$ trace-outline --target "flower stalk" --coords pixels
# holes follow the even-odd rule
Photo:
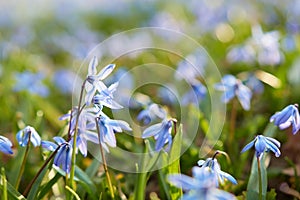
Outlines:
[[[101,138],[100,127],[99,129],[98,122],[99,118],[98,117],[96,118],[95,119],[97,129],[99,144],[100,151],[102,160],[103,167],[106,175],[106,177],[108,184],[111,195],[111,198],[114,199],[114,192],[110,177],[108,170],[106,161],[102,145]]]
[[[17,179],[15,186],[16,190],[18,190],[21,180],[23,173],[25,168],[26,162],[28,155],[30,147],[31,133],[32,132],[29,132],[28,143],[26,147],[25,153],[23,159],[20,169]]]
[[[262,200],[262,179],[261,172],[260,163],[260,159],[261,158],[257,157],[257,164],[258,170],[258,174],[259,178],[258,176],[259,182],[259,200]]]
[[[40,169],[35,176],[28,185],[25,190],[23,194],[24,196],[28,196],[27,195],[34,183],[37,179],[44,169],[52,159],[55,155],[59,149],[60,147],[59,145],[58,147],[46,160]]]
[[[80,112],[78,112],[76,116],[75,131],[74,130],[73,141],[73,147],[71,163],[71,167],[69,183],[71,189],[72,188],[73,190],[74,186],[74,177],[75,173],[76,155],[76,148],[78,129],[78,125]],[[81,87],[80,96],[78,106],[78,111],[80,111],[81,107],[82,100],[83,96],[83,92],[85,87],[86,80],[86,78]]]

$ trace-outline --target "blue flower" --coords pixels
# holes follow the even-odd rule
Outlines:
[[[264,85],[263,84],[254,74],[250,74],[247,79],[245,83],[245,85],[251,89],[254,93],[259,94],[263,93],[264,89]]]
[[[79,116],[77,129],[78,133],[76,142],[77,146],[84,157],[85,156],[87,155],[87,141],[90,141],[97,144],[99,143],[98,137],[96,133],[92,131],[96,130],[95,122],[95,118],[98,116],[94,113],[98,112],[98,109],[94,108],[84,108],[81,112]],[[70,124],[70,133],[73,137],[75,130],[76,121],[76,117],[78,113],[78,109],[74,107],[72,114],[72,120]],[[60,119],[64,120],[65,119],[70,119],[71,114],[69,113],[61,117]]]
[[[91,103],[93,96],[96,94],[97,90],[100,94],[102,91],[107,89],[106,85],[102,82],[113,70],[115,67],[115,65],[111,64],[110,64],[102,69],[97,75],[97,71],[96,68],[98,64],[97,56],[96,58],[95,55],[91,61],[90,61],[88,69],[88,73],[85,85],[86,94],[85,101],[86,105],[88,105]]]
[[[14,91],[28,91],[29,93],[39,95],[43,97],[47,97],[49,95],[49,91],[47,87],[42,83],[44,76],[42,73],[39,73],[35,74],[28,71],[26,71],[22,73],[17,73],[15,74],[17,83],[16,83],[14,87]]]
[[[108,152],[108,149],[105,144],[105,143],[112,147],[116,147],[116,143],[115,132],[121,132],[124,130],[130,131],[132,130],[127,122],[120,120],[115,120],[111,119],[107,116],[102,113],[98,120],[98,125],[100,133],[100,141],[105,145],[104,147]]]
[[[2,151],[4,153],[9,154],[13,154],[12,148],[11,150],[12,145],[11,141],[7,138],[3,136],[0,136],[0,151]]]
[[[105,86],[101,92],[100,90],[100,93],[95,95],[92,100],[93,104],[99,108],[101,111],[104,105],[105,106],[112,109],[119,109],[123,108],[121,105],[114,101],[113,97],[113,93],[114,93],[118,85],[118,82],[115,83],[109,86],[109,88],[108,88]]]
[[[192,89],[185,94],[184,95],[182,98],[182,101],[183,105],[187,105],[187,104],[191,103],[195,105],[199,105],[200,100],[204,99],[206,95],[207,91],[206,87],[201,83],[199,82],[196,83],[191,85]]]
[[[230,100],[236,96],[244,109],[247,110],[251,109],[250,108],[250,102],[252,95],[252,93],[250,89],[246,86],[238,79],[237,79],[232,75],[226,75],[222,78],[221,83],[217,83],[215,86],[215,89],[222,91],[224,91],[224,94],[222,96],[222,100],[224,103],[228,103]]]
[[[295,134],[299,131],[300,127],[300,117],[299,113],[298,106],[297,104],[293,105],[290,105],[284,108],[282,111],[278,112],[271,116],[270,121],[271,122],[275,121],[274,122],[274,124],[280,128],[282,130],[292,126],[292,130],[293,134]]]
[[[275,155],[277,157],[278,157],[282,154],[281,153],[279,149],[280,145],[280,142],[270,137],[266,137],[262,135],[259,135],[255,137],[255,139],[248,144],[242,149],[241,153],[242,153],[248,150],[254,146],[255,148],[256,157],[261,158],[264,152],[272,151]]]
[[[164,145],[168,143],[168,147],[166,149],[167,152],[170,148],[172,143],[172,137],[171,133],[173,124],[173,119],[168,120],[166,119],[161,122],[162,123],[155,124],[145,129],[142,135],[142,137],[143,139],[154,136],[155,141],[156,139],[155,151],[160,151],[164,146]]]
[[[229,51],[227,55],[227,60],[231,63],[240,62],[249,63],[247,64],[252,64],[256,59],[256,54],[254,49],[252,46],[248,45],[242,46],[244,45],[240,45],[233,48]]]
[[[63,93],[70,94],[72,94],[74,88],[80,88],[80,86],[76,84],[78,83],[76,82],[81,82],[79,81],[75,82],[76,79],[79,79],[74,72],[73,72],[69,70],[64,69],[56,71],[54,75],[52,80],[57,88]]]
[[[265,33],[263,33],[261,26],[256,26],[252,27],[252,38],[248,41],[255,47],[257,52],[258,62],[262,65],[274,65],[279,64],[282,58],[281,57],[280,44],[279,42],[280,36],[278,31],[273,31]]]
[[[26,127],[18,132],[16,136],[17,142],[18,140],[19,145],[23,147],[28,145],[29,139],[35,147],[38,146],[40,146],[41,142],[41,138],[34,128],[30,126],[26,126]]]
[[[234,184],[237,184],[237,182],[235,178],[229,174],[225,172],[221,171],[220,165],[219,164],[217,160],[218,159],[213,158],[209,158],[205,160],[200,160],[198,161],[198,165],[202,168],[208,167],[212,172],[213,173],[215,173],[218,178],[216,181],[217,181],[216,185],[218,186],[218,183],[224,184],[224,180],[228,180]]]
[[[218,179],[214,173],[207,167],[193,167],[192,171],[193,177],[194,178],[181,174],[172,174],[167,177],[168,181],[175,186],[184,190],[188,192],[181,197],[182,200],[195,200],[193,199],[202,200],[212,199],[219,200],[231,200],[236,199],[233,195],[217,188],[218,185],[216,185]]]
[[[158,95],[162,101],[162,103],[168,105],[172,105],[176,103],[177,103],[177,101],[178,93],[176,89],[173,85],[167,84],[169,85],[165,85],[159,88],[158,92],[157,96]]]
[[[54,151],[58,148],[57,152],[54,158],[53,165],[60,167],[68,174],[70,173],[71,166],[72,150],[73,152],[72,143],[72,139],[70,142],[66,142],[63,138],[59,137],[54,137],[53,139],[55,140],[57,144],[47,141],[42,141],[42,147],[50,151]]]
[[[166,111],[157,104],[153,103],[152,103],[148,106],[138,114],[137,119],[139,121],[143,121],[144,124],[148,124],[150,123],[158,117],[159,118],[164,119],[166,116]]]
[[[182,60],[178,65],[175,76],[177,80],[186,79],[184,80],[188,82],[191,83],[199,82],[198,81],[197,79],[204,76],[205,68],[206,64],[207,66],[208,59],[206,53],[201,49],[197,49],[196,51],[186,57],[186,59]]]

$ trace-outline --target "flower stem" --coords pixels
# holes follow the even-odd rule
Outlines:
[[[15,187],[16,189],[17,190],[18,190],[21,180],[23,173],[25,168],[26,162],[28,155],[30,147],[31,132],[30,131],[28,139],[28,143],[26,147],[25,153],[23,159],[20,169],[16,183]]]
[[[259,183],[259,200],[262,200],[262,178],[261,174],[260,161],[259,157],[257,157],[257,163],[258,169]]]
[[[44,169],[52,159],[55,155],[59,149],[60,147],[59,145],[57,149],[56,147],[56,149],[46,160],[35,176],[28,185],[25,190],[23,194],[25,196],[27,196],[28,192],[30,191],[32,186]]]
[[[237,110],[237,99],[234,98],[232,103],[232,107],[230,119],[230,128],[229,137],[229,141],[228,142],[230,148],[234,139],[235,131],[236,122]]]
[[[102,161],[106,176],[109,188],[111,194],[111,198],[114,199],[114,192],[110,177],[108,170],[106,161],[102,145],[101,140],[100,134],[100,129],[98,125],[98,119],[100,118],[95,118],[96,125],[97,129],[99,144],[101,156],[102,157]]]
[[[2,166],[1,170],[2,180],[1,181],[3,185],[3,195],[2,193],[3,197],[3,200],[7,200],[8,199],[7,194],[7,182],[5,172],[5,170]]]
[[[79,100],[78,107],[78,111],[76,117],[75,129],[73,137],[73,147],[71,163],[70,177],[69,181],[69,185],[71,189],[74,189],[75,186],[74,185],[75,167],[76,161],[76,148],[78,129],[78,124],[81,107],[82,100],[83,96],[83,92],[85,87],[86,79],[85,80],[82,85],[81,88]]]

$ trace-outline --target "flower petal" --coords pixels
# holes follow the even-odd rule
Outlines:
[[[159,124],[155,124],[147,128],[143,131],[142,137],[143,139],[146,138],[150,137],[155,135],[161,131],[162,128],[163,130],[162,123],[157,123]]]
[[[97,74],[97,70],[96,68],[98,64],[98,60],[96,56],[94,56],[91,60],[88,67],[88,75],[95,75]]]
[[[98,79],[101,80],[105,79],[113,70],[115,67],[115,65],[114,64],[110,64],[108,65],[101,70],[97,76]]]

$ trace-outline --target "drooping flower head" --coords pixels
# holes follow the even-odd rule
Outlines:
[[[237,79],[232,75],[226,75],[222,78],[221,83],[217,83],[215,86],[215,89],[222,91],[224,91],[224,94],[222,96],[222,101],[225,103],[227,103],[236,96],[244,109],[247,110],[251,109],[250,108],[250,102],[252,95],[252,93],[250,89],[246,86],[238,79]]]
[[[115,132],[121,132],[124,130],[130,131],[132,130],[127,122],[120,120],[115,120],[111,119],[107,116],[102,113],[103,114],[99,117],[97,126],[99,127],[100,135],[100,139],[102,144],[106,151],[108,151],[108,149],[105,144],[107,144],[111,147],[116,147],[116,143]]]
[[[277,157],[279,157],[281,154],[280,149],[279,151],[280,146],[280,142],[275,139],[261,135],[259,135],[255,137],[255,139],[248,144],[242,149],[241,153],[242,153],[248,150],[254,146],[255,148],[256,157],[261,158],[264,152],[272,151],[275,155]]]
[[[157,118],[164,119],[166,116],[166,111],[157,104],[153,103],[149,104],[151,105],[146,106],[146,108],[139,113],[136,120],[141,121],[146,125],[150,123]]]
[[[4,153],[9,154],[13,154],[12,148],[11,150],[12,145],[11,141],[7,138],[3,136],[0,136],[0,151],[2,151]]]
[[[224,184],[224,181],[227,180],[228,180],[234,184],[237,184],[237,182],[235,178],[229,174],[225,172],[221,171],[220,165],[219,164],[216,158],[212,157],[214,158],[208,158],[205,160],[200,160],[198,161],[198,165],[202,168],[208,167],[211,171],[212,173],[216,174],[217,178],[217,182],[216,185],[218,185],[218,183]]]
[[[23,146],[27,146],[29,141],[36,147],[36,146],[40,146],[41,142],[41,138],[37,132],[34,128],[30,126],[26,126],[25,128],[21,130],[17,133],[16,138],[20,146],[25,147]]]
[[[101,93],[101,91],[103,91],[107,90],[107,89],[106,85],[102,82],[113,70],[115,67],[115,65],[111,64],[110,64],[105,67],[97,74],[97,70],[96,68],[98,64],[98,61],[96,56],[95,55],[91,61],[90,61],[88,69],[88,73],[85,85],[85,89],[87,93],[85,99],[86,106],[91,104],[93,96],[98,92]]]
[[[155,151],[159,151],[168,143],[166,150],[167,152],[170,148],[172,143],[172,137],[171,133],[174,122],[175,122],[174,119],[164,119],[161,123],[155,124],[145,129],[142,135],[142,137],[143,139],[154,136],[155,141],[156,139]]]
[[[184,95],[182,98],[182,101],[183,105],[186,105],[190,103],[196,105],[198,105],[200,101],[200,100],[204,99],[207,93],[207,89],[206,88],[202,83],[197,81],[191,85],[192,89],[185,94]]]
[[[300,127],[300,117],[297,103],[293,105],[290,105],[284,108],[282,111],[278,112],[271,116],[270,121],[271,122],[272,122],[282,130],[292,126],[292,133],[295,134],[299,131]]]
[[[49,141],[42,141],[42,147],[50,151],[54,151],[57,150],[57,152],[54,158],[53,166],[54,165],[57,167],[61,167],[63,171],[65,171],[68,175],[70,172],[71,166],[72,150],[73,152],[72,144],[72,140],[68,142],[66,142],[63,138],[59,137],[55,137],[53,138],[57,144],[54,143]],[[59,148],[58,150],[56,149]]]
[[[192,170],[193,177],[191,177],[181,174],[170,174],[167,178],[170,183],[179,188],[181,188],[186,191],[188,191],[180,198],[183,200],[190,200],[194,199],[205,200],[209,199],[220,200],[231,200],[236,199],[233,195],[217,188],[219,186],[216,184],[218,181],[216,174],[212,173],[212,170],[207,167],[198,167],[194,166]]]

